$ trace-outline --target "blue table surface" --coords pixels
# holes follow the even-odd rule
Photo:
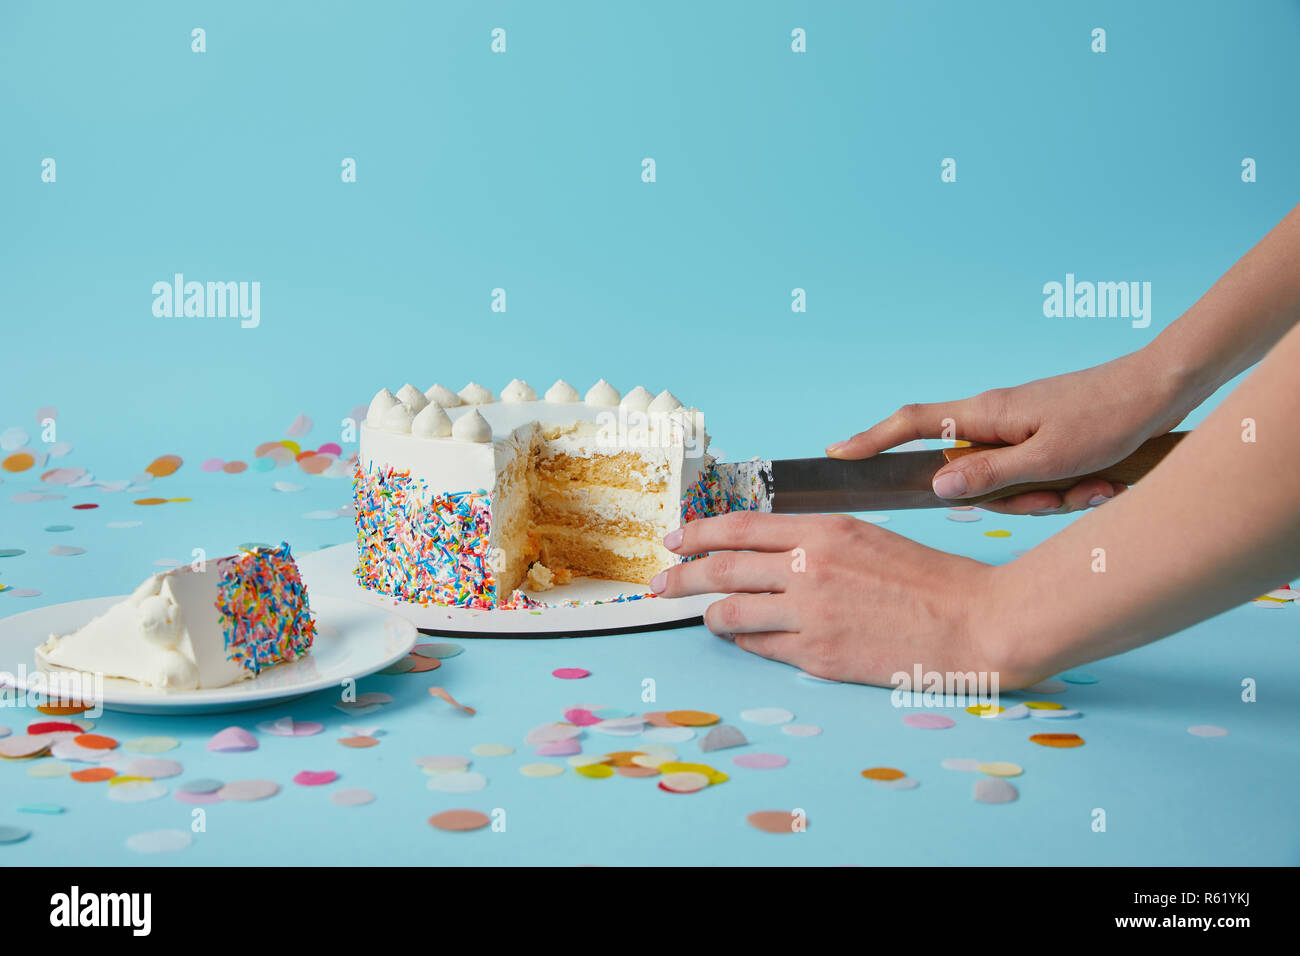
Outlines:
[[[106,785],[30,777],[28,761],[0,761],[0,824],[30,828],[30,839],[0,848],[5,864],[534,864],[1283,864],[1296,862],[1300,833],[1293,796],[1300,775],[1295,716],[1300,705],[1294,606],[1268,611],[1247,605],[1164,641],[1087,667],[1100,681],[1048,697],[1084,713],[1078,720],[993,722],[947,708],[957,725],[947,730],[910,729],[886,689],[810,682],[791,668],[749,655],[698,627],[623,636],[534,640],[458,639],[466,650],[431,674],[365,677],[359,689],[385,691],[396,699],[373,714],[353,719],[332,707],[338,696],[326,691],[280,706],[229,715],[168,717],[104,713],[94,729],[121,740],[165,734],[182,741],[168,756],[184,764],[183,779],[269,777],[283,789],[266,802],[206,806],[205,828],[186,851],[156,856],[136,855],[123,842],[135,832],[190,828],[192,808],[169,795],[140,805],[110,802]],[[272,472],[204,473],[195,460],[153,483],[153,494],[193,500],[148,508],[131,502],[142,493],[43,487],[34,471],[4,478],[4,547],[27,551],[0,563],[0,584],[43,592],[27,599],[0,592],[0,608],[8,615],[37,605],[129,590],[161,558],[185,559],[191,544],[221,554],[248,538],[289,539],[300,553],[349,540],[349,519],[319,520],[302,516],[348,503],[348,481],[305,475],[291,465]],[[525,732],[578,704],[601,704],[635,712],[684,708],[712,711],[747,734],[748,747],[700,755],[698,738],[677,746],[682,760],[707,762],[731,774],[730,781],[689,796],[669,795],[648,779],[522,776],[518,767],[539,760],[524,743]],[[929,544],[997,563],[1034,544],[1068,519],[1009,519],[985,513],[979,522],[953,523],[944,511],[891,513],[885,527]],[[489,785],[465,796],[430,792],[416,756],[463,753],[478,743],[504,743],[517,749],[510,757],[471,758]],[[973,802],[974,773],[942,769],[949,756],[1019,763],[1019,800],[1004,806]],[[444,833],[427,825],[429,815],[457,807],[505,811],[505,832]],[[808,813],[808,831],[786,838],[757,832],[744,819],[752,810],[797,808]],[[740,719],[741,710],[779,706],[825,731],[800,739]],[[230,724],[255,732],[261,747],[243,755],[207,752],[207,738]],[[285,716],[326,724],[320,736],[284,739],[255,731],[256,723]],[[920,782],[914,790],[888,791],[859,776],[870,766],[896,766]],[[385,731],[377,747],[353,750],[337,743],[344,725],[373,724]],[[790,758],[781,770],[749,770],[731,765],[734,755],[770,751]],[[1076,732],[1087,740],[1082,748],[1055,750],[1030,743],[1029,733]],[[378,796],[372,805],[343,809],[328,802],[331,790],[364,787]],[[586,733],[585,753],[633,749],[637,740]],[[290,781],[301,770],[335,770],[340,778],[328,787],[302,787]],[[468,717],[426,694],[435,683],[478,710]],[[6,707],[0,721],[19,732],[39,714]],[[1221,724],[1230,736],[1204,739],[1186,732],[1192,724]],[[15,504],[12,495],[37,488],[66,498]],[[549,676],[564,665],[588,668],[592,676],[575,682]],[[18,813],[30,802],[65,806],[59,817]],[[1241,701],[1241,680],[1258,681],[1258,703]],[[54,543],[85,548],[79,556],[50,556]],[[285,480],[304,486],[300,492],[276,492],[271,484]],[[1106,832],[1092,830],[1095,809],[1105,810]],[[653,680],[657,699],[642,701],[645,680]],[[69,533],[42,530],[55,523],[75,525]],[[983,531],[1009,529],[1010,537],[988,538]],[[142,525],[113,529],[108,523],[132,520]]]

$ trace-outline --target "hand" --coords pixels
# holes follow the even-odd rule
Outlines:
[[[1171,382],[1175,378],[1151,355],[1140,351],[1095,367],[1010,388],[992,390],[968,399],[944,403],[906,405],[880,424],[826,449],[831,457],[860,460],[912,439],[947,437],[1008,447],[967,455],[937,471],[934,481],[935,494],[957,501],[1022,482],[1054,480],[1094,472],[1127,457],[1146,440],[1172,430],[1198,401]],[[1063,492],[1037,491],[981,503],[981,508],[1008,514],[1068,513],[1100,504],[1126,489],[1124,484],[1088,479]]]
[[[999,671],[1003,688],[1017,681],[1032,682],[1038,675],[1006,673],[997,640],[1004,632],[991,624],[997,608],[991,582],[1000,569],[930,548],[866,522],[845,516],[794,516],[747,512],[734,513],[690,522],[664,539],[665,546],[678,555],[708,555],[672,567],[652,581],[651,589],[668,597],[729,591],[732,595],[710,605],[703,618],[709,630],[756,654],[796,666],[813,675],[836,680],[892,686],[892,675],[921,664],[923,671]]]

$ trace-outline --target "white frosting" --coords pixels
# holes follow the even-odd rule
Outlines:
[[[410,431],[413,436],[425,438],[446,437],[452,435],[452,423],[443,408],[435,402],[430,402],[424,409],[417,414],[412,422]]]
[[[456,407],[462,404],[462,400],[458,394],[442,385],[436,383],[424,393],[427,400],[444,408]]]
[[[409,406],[413,411],[417,413],[427,406],[429,401],[421,391],[409,383],[404,385],[396,394],[396,398],[401,402]]]
[[[590,406],[618,406],[620,399],[620,393],[603,378],[588,390],[585,397],[585,403]]]
[[[682,403],[669,391],[665,389],[648,405],[648,411],[654,413],[664,413],[671,412],[682,407]]]
[[[580,401],[580,396],[576,389],[563,379],[559,379],[545,392],[545,401],[549,403],[575,403]]]
[[[655,396],[642,386],[638,385],[622,398],[620,407],[629,411],[646,412]]]
[[[461,400],[468,405],[476,405],[489,404],[495,402],[491,391],[476,383],[471,382],[458,393]]]
[[[410,433],[415,415],[414,411],[410,406],[403,403],[398,403],[388,410],[384,415],[379,425],[383,430],[398,434],[406,434]]]
[[[501,401],[509,403],[532,402],[537,400],[537,395],[534,389],[522,380],[514,379],[502,390]]]
[[[379,427],[385,414],[397,403],[396,397],[386,388],[382,388],[375,395],[368,408],[366,422],[373,427]]]
[[[460,416],[452,427],[450,436],[459,441],[477,443],[487,443],[492,441],[492,428],[477,409],[472,409],[469,414]]]

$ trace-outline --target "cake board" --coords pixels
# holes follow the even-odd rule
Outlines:
[[[297,563],[309,593],[344,598],[397,613],[429,635],[516,638],[547,638],[609,635],[699,625],[706,607],[725,596],[716,593],[679,598],[648,597],[643,599],[614,601],[619,595],[648,594],[648,586],[585,577],[529,596],[548,605],[576,601],[585,602],[576,607],[551,607],[517,610],[484,610],[435,605],[416,605],[360,587],[353,574],[357,560],[356,546],[348,543],[297,556]]]

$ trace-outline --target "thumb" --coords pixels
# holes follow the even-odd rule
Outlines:
[[[973,497],[1023,482],[1046,480],[1060,476],[1047,473],[1038,443],[1030,440],[1016,445],[964,455],[941,469],[935,474],[932,484],[935,494],[942,498],[960,498]]]

